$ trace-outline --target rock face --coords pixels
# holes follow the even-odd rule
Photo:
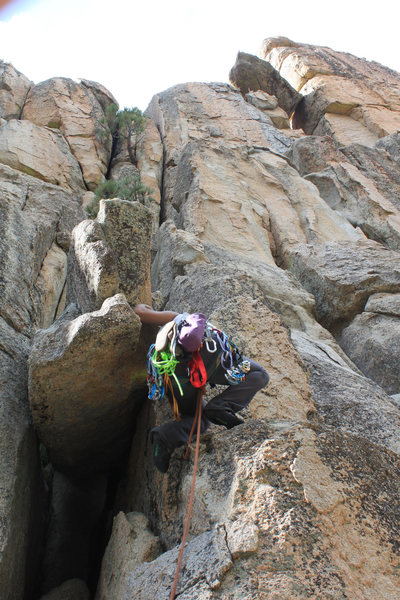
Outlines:
[[[31,337],[36,329],[50,324],[62,308],[69,235],[73,228],[84,216],[79,199],[85,188],[78,162],[71,154],[68,144],[60,133],[27,121],[19,120],[31,82],[11,66],[0,62],[0,190],[1,200],[0,217],[0,403],[1,457],[0,480],[1,495],[0,508],[0,584],[3,598],[11,600],[31,597],[38,584],[45,525],[46,487],[40,467],[38,442],[32,422],[28,399],[28,377],[27,360],[30,349]]]
[[[307,133],[326,133],[332,128],[349,136],[349,130],[355,126],[361,143],[363,135],[367,145],[371,144],[373,134],[376,139],[395,133],[400,127],[400,85],[399,74],[375,62],[370,62],[343,52],[336,52],[326,47],[318,47],[293,42],[285,38],[269,38],[264,41],[261,56],[276,69],[297,90],[305,97],[298,107],[295,122]],[[331,122],[331,114],[336,115]],[[356,121],[358,125],[354,125],[351,121]]]
[[[203,436],[193,514],[178,593],[181,598],[269,597],[318,598],[366,598],[395,599],[398,592],[396,533],[399,505],[398,486],[399,414],[395,378],[397,350],[387,328],[385,334],[394,355],[385,375],[382,363],[372,366],[368,359],[372,333],[359,319],[383,319],[393,332],[399,286],[397,232],[398,208],[396,194],[389,195],[396,187],[396,139],[375,147],[376,130],[358,117],[379,89],[377,82],[368,81],[368,95],[354,71],[358,59],[341,60],[332,53],[332,61],[342,72],[318,87],[318,75],[307,74],[309,95],[295,108],[295,117],[312,136],[279,129],[267,112],[274,106],[264,92],[276,95],[278,106],[284,106],[286,92],[259,84],[252,65],[269,72],[260,59],[246,60],[236,84],[247,97],[222,84],[185,84],[155,96],[148,110],[162,136],[164,147],[163,223],[159,230],[152,274],[153,289],[158,289],[165,308],[205,312],[211,321],[232,334],[237,344],[269,370],[271,385],[256,395],[245,415],[245,424],[229,431],[214,426]],[[147,435],[152,426],[169,418],[166,408],[147,405],[140,418],[132,447],[123,504],[125,512],[138,511],[146,515],[166,551],[151,562],[133,566],[132,577],[122,577],[122,587],[110,587],[110,562],[104,563],[98,598],[168,598],[173,577],[171,556],[176,557],[191,481],[192,464],[183,459],[183,451],[175,451],[167,476],[154,472]],[[315,72],[322,52],[280,39],[269,45],[265,56],[285,78],[283,54],[291,56],[296,72],[307,72],[308,56],[315,56]],[[116,523],[108,558],[118,542],[124,545],[127,536]],[[384,68],[363,63],[378,80]],[[202,568],[202,544],[207,544],[208,566]],[[348,111],[346,94],[357,94],[358,99]],[[343,85],[340,98],[328,85]],[[293,80],[289,82],[303,93],[303,84]],[[129,539],[127,553],[134,552],[134,541]],[[351,327],[366,334],[351,335]]]
[[[31,590],[35,582],[35,570],[38,566],[37,560],[44,523],[44,486],[40,476],[40,466],[35,435],[32,425],[27,396],[27,359],[29,351],[29,342],[26,337],[7,324],[4,319],[0,317],[0,399],[1,403],[0,422],[0,463],[1,485],[0,508],[0,584],[5,598],[23,598],[26,589]]]
[[[0,127],[0,162],[22,172],[42,180],[70,190],[84,189],[84,185],[79,165],[70,153],[69,148],[63,136],[49,128],[39,127],[28,121],[11,120]]]
[[[32,82],[10,64],[0,60],[0,118],[7,119],[19,119],[25,100],[26,96],[32,84]]]
[[[111,156],[111,136],[107,126],[104,122],[104,112],[108,105],[116,102],[112,96],[104,87],[92,82],[78,84],[72,80],[63,78],[53,78],[32,87],[28,95],[22,114],[23,118],[28,120],[38,125],[58,130],[64,135],[70,147],[82,170],[84,180],[89,189],[94,189],[98,183],[102,181],[108,168],[108,162]],[[99,141],[100,131],[109,140],[105,146]]]
[[[361,242],[357,244],[351,243],[331,243],[316,247],[310,246],[301,246],[292,253],[290,268],[307,290],[313,294],[316,300],[316,307],[318,319],[329,327],[334,325],[338,322],[346,322],[362,310],[370,294],[400,290],[400,254],[386,249],[381,245],[374,242]]]
[[[2,554],[0,577],[7,600],[23,598],[25,564],[32,563],[23,542],[33,524],[27,518],[19,530],[15,516],[35,499],[17,492],[31,486],[37,456],[27,403],[27,355],[30,351],[30,399],[35,427],[55,469],[44,567],[46,583],[40,592],[59,597],[86,594],[85,578],[96,600],[169,600],[192,478],[193,456],[185,460],[183,447],[174,452],[166,475],[153,468],[149,429],[171,418],[168,404],[145,402],[145,348],[156,332],[140,324],[131,307],[137,302],[151,303],[152,293],[158,309],[204,312],[213,323],[228,332],[245,354],[263,364],[271,376],[269,386],[258,392],[243,414],[244,424],[230,430],[214,425],[202,436],[193,511],[177,592],[181,600],[207,600],[289,598],[296,600],[397,600],[400,587],[398,554],[400,418],[399,344],[400,286],[399,74],[349,55],[273,37],[265,42],[262,59],[240,53],[228,84],[183,83],[156,95],[149,105],[147,131],[138,149],[138,165],[127,164],[123,148],[108,167],[113,179],[140,170],[159,190],[156,211],[116,199],[103,201],[95,221],[79,219],[82,184],[43,182],[44,167],[32,177],[14,170],[26,168],[4,144],[5,159],[0,171],[6,202],[2,241],[4,281],[0,317],[6,341],[0,348],[5,358],[6,408],[0,426],[13,434],[0,439],[6,494],[1,498]],[[72,143],[75,105],[80,131],[90,130],[91,153],[73,156],[105,173],[107,143],[99,155],[93,132],[112,97],[100,84],[56,79],[34,87],[22,115],[33,120],[3,122],[0,131],[22,128]],[[89,529],[100,519],[110,535],[95,593],[92,576],[87,573],[89,547],[102,548]],[[45,89],[51,99],[36,120],[34,106]],[[23,441],[30,435],[34,442],[22,453]],[[66,98],[58,111],[58,87]],[[114,466],[124,473],[117,487]],[[159,202],[161,225],[153,221]],[[67,286],[63,284],[68,247]],[[91,116],[81,122],[86,107]],[[219,391],[209,389],[207,400]]]
[[[355,144],[353,140],[347,140],[348,145],[339,148],[331,136],[311,136],[296,140],[293,146],[291,159],[298,170],[308,180],[313,182],[317,187],[321,196],[329,206],[349,220],[353,225],[362,229],[368,237],[384,243],[392,249],[398,250],[400,237],[399,204],[400,185],[398,166],[389,153],[380,149],[384,147],[378,144],[376,150],[361,144]],[[388,138],[383,138],[382,142]]]
[[[350,357],[366,375],[381,385],[388,394],[397,394],[400,386],[399,376],[400,370],[400,294],[373,294],[369,298],[363,312],[357,315],[350,325],[341,332],[340,343]]]

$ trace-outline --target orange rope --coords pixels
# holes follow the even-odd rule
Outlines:
[[[169,386],[172,397],[172,400],[170,400],[170,404],[173,411],[174,417],[174,418],[177,422],[181,420],[179,410],[178,403],[175,397],[172,383],[169,376],[166,374],[164,374],[164,385],[167,390]]]
[[[190,432],[189,437],[187,444],[186,451],[184,457],[185,461],[188,457],[190,448],[190,444],[192,440],[193,433],[198,420],[199,407],[198,396],[197,398],[195,415],[193,421],[192,427]],[[200,389],[198,395],[200,392],[203,388]],[[203,391],[202,396],[203,398],[204,392],[204,391]]]
[[[198,460],[201,423],[202,401],[205,389],[205,385],[199,389],[197,398],[196,411],[191,433],[189,439],[189,443],[193,434],[194,428],[197,420],[196,447],[192,482],[187,513],[178,560],[175,576],[169,599],[170,600],[174,600],[179,576],[183,556],[184,548],[189,527],[190,518],[193,502]]]

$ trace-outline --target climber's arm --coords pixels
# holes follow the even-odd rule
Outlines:
[[[168,322],[173,320],[177,315],[178,313],[171,311],[154,311],[149,305],[143,304],[139,304],[134,307],[134,311],[139,317],[142,323],[146,324],[159,325],[163,325]]]

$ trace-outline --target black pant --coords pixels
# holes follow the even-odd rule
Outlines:
[[[269,380],[268,374],[264,368],[253,360],[242,358],[250,361],[250,371],[246,374],[244,382],[234,385],[229,385],[224,375],[225,371],[222,367],[218,368],[215,374],[210,378],[210,383],[220,384],[228,386],[224,391],[215,397],[207,405],[203,400],[201,434],[209,427],[210,421],[207,417],[207,412],[210,417],[220,414],[222,418],[225,413],[235,413],[248,406],[255,394],[261,389],[266,386]],[[187,444],[195,413],[198,390],[189,383],[183,386],[183,398],[178,392],[176,396],[181,417],[181,421],[172,421],[151,430],[150,435],[151,441],[154,432],[158,432],[160,437],[171,453],[176,447]]]

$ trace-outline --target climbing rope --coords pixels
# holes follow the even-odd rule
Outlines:
[[[193,434],[194,430],[197,424],[195,459],[194,462],[192,483],[189,500],[187,512],[181,544],[180,553],[179,551],[177,566],[169,600],[174,600],[182,562],[184,549],[186,541],[189,525],[193,502],[198,460],[201,425],[202,402],[205,389],[205,385],[198,390],[195,416],[189,438],[185,458],[187,457],[189,447]]]

